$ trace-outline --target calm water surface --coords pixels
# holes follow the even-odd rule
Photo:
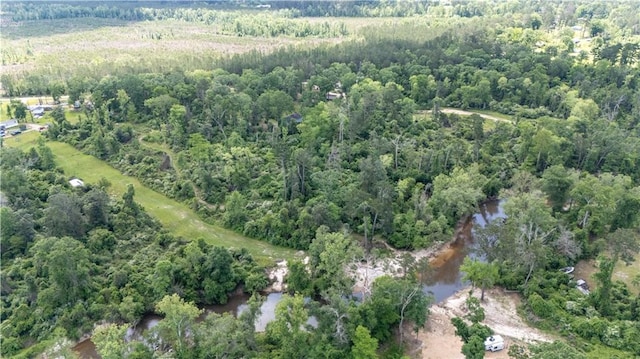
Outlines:
[[[434,296],[436,302],[441,302],[462,288],[467,284],[462,281],[462,274],[460,271],[460,267],[465,257],[472,255],[469,250],[473,248],[473,234],[474,228],[483,227],[493,220],[506,217],[503,210],[502,201],[495,200],[486,202],[480,206],[479,211],[465,221],[458,229],[456,239],[449,248],[445,249],[436,257],[431,261],[434,272],[429,277],[424,288],[425,292],[431,292]]]
[[[441,252],[432,262],[434,271],[424,286],[424,290],[433,294],[436,302],[440,302],[452,295],[466,285],[461,279],[460,267],[465,257],[469,255],[470,250],[473,246],[473,228],[483,227],[492,220],[505,217],[502,206],[502,201],[487,201],[479,207],[479,211],[464,222],[458,229],[456,239],[449,247]],[[224,313],[229,312],[239,315],[248,308],[247,303],[250,297],[244,293],[231,296],[225,305],[204,306],[205,311],[200,318],[201,321],[209,312]],[[261,314],[257,320],[255,326],[257,331],[264,331],[268,322],[275,320],[275,307],[282,298],[282,293],[272,293],[267,295],[265,300],[261,307]],[[157,325],[162,317],[156,314],[151,313],[144,316],[136,327],[128,329],[127,338],[132,339],[141,339],[143,333]],[[73,347],[82,359],[100,359],[92,340],[86,340]],[[315,319],[311,317],[309,324],[315,324]]]

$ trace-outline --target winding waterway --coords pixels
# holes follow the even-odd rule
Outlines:
[[[502,201],[492,200],[484,203],[480,205],[479,211],[465,220],[458,229],[455,241],[447,248],[443,250],[434,258],[430,262],[431,266],[434,270],[427,280],[424,288],[425,292],[431,292],[434,296],[436,303],[441,302],[455,293],[466,285],[462,280],[462,274],[460,271],[460,267],[465,257],[474,255],[471,253],[474,243],[474,238],[473,233],[476,228],[483,227],[493,220],[506,217],[503,210]]]
[[[440,253],[431,261],[431,265],[434,270],[426,282],[424,290],[433,294],[437,303],[441,302],[465,286],[460,269],[461,264],[466,256],[473,255],[469,253],[473,247],[473,234],[474,228],[483,227],[494,219],[505,218],[501,201],[494,200],[485,202],[480,206],[479,211],[465,220],[458,228],[454,242]],[[245,294],[237,294],[230,297],[228,302],[224,305],[204,306],[205,311],[201,317],[202,320],[209,313],[213,312],[220,313],[231,312],[238,315],[247,309],[247,303],[249,296]],[[257,331],[263,331],[268,323],[275,318],[275,307],[282,297],[282,293],[269,293],[261,307],[261,314],[255,325]],[[156,314],[148,314],[143,317],[138,325],[127,332],[128,339],[140,339],[143,333],[158,324],[162,317]],[[79,343],[73,348],[82,359],[99,359],[100,357],[96,351],[95,346],[90,339]]]

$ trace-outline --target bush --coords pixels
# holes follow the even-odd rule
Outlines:
[[[551,318],[555,316],[556,308],[550,303],[544,299],[536,293],[532,293],[527,300],[530,307],[534,314],[541,318]]]

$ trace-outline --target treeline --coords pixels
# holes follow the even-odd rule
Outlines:
[[[287,17],[402,17],[428,15],[469,18],[482,16],[523,14],[533,27],[551,28],[557,26],[570,26],[608,19],[633,34],[640,34],[639,21],[632,11],[638,7],[631,1],[624,1],[595,3],[587,1],[570,2],[533,0],[510,3],[495,1],[472,2],[455,0],[447,4],[437,1],[389,1],[371,0],[351,1],[337,0],[335,1],[271,1],[264,3],[257,1],[211,1],[207,3],[175,1],[164,2],[161,7],[152,2],[106,2],[98,4],[90,2],[60,2],[56,3],[16,2],[5,4],[5,11],[13,21],[47,20],[92,17],[133,21],[144,21],[173,19],[211,24],[218,22],[226,17],[223,13],[229,10],[250,10]]]
[[[480,6],[487,10],[482,17],[467,18],[453,15],[450,7],[436,6],[427,17],[414,16],[379,28],[364,27],[359,32],[370,46],[363,46],[362,42],[335,47],[329,46],[306,51],[292,51],[286,48],[264,61],[262,50],[228,59],[214,53],[200,52],[177,52],[170,58],[152,53],[141,55],[145,61],[125,61],[124,65],[109,61],[96,63],[89,58],[79,61],[71,68],[64,62],[58,63],[47,58],[45,66],[23,72],[4,72],[0,80],[7,96],[49,95],[60,86],[67,90],[69,78],[98,81],[104,76],[138,74],[147,72],[190,71],[197,69],[212,69],[221,67],[238,74],[245,68],[260,69],[267,73],[277,66],[286,67],[295,64],[310,76],[314,64],[329,66],[332,62],[357,63],[367,60],[379,67],[387,67],[392,63],[405,64],[409,60],[404,50],[418,50],[421,56],[428,52],[427,48],[421,50],[422,42],[432,40],[445,32],[456,33],[470,33],[498,22],[505,26],[487,36],[499,36],[503,42],[515,42],[523,44],[528,48],[537,48],[551,59],[563,54],[572,58],[576,52],[575,33],[571,28],[564,28],[558,35],[560,41],[547,44],[542,32],[573,25],[581,26],[583,35],[593,35],[592,51],[576,53],[581,62],[605,59],[614,64],[632,65],[638,62],[640,51],[634,36],[640,34],[640,21],[634,14],[640,11],[637,4],[631,2],[613,3],[560,3],[531,1],[516,5],[469,2],[467,6]],[[213,32],[237,36],[264,37],[284,36],[304,38],[309,37],[341,37],[350,34],[345,24],[339,21],[312,22],[293,18],[298,16],[295,2],[291,2],[291,8],[278,10],[226,11],[213,7],[157,7],[135,8],[148,20],[176,19],[211,26]],[[37,13],[41,10],[52,11],[58,6],[89,6],[74,4],[51,4],[7,3],[7,13]],[[28,46],[24,49],[2,48],[2,64],[10,65],[26,61],[39,50]],[[313,5],[335,7],[366,6],[356,2],[321,2]],[[415,2],[397,2],[394,6],[411,6],[423,3]],[[123,4],[111,11],[131,11],[130,7]],[[556,67],[562,60],[542,64]],[[382,50],[390,45],[399,53]],[[317,61],[308,61],[309,56],[319,57]],[[495,55],[491,50],[485,49],[486,54]],[[371,41],[384,41],[377,45]]]
[[[217,33],[238,36],[269,37],[285,36],[296,37],[336,37],[348,35],[346,27],[343,23],[314,23],[297,19],[292,19],[293,14],[289,11],[261,11],[257,12],[218,10],[202,7],[168,7],[164,8],[120,6],[120,3],[115,3],[111,6],[107,5],[100,5],[95,7],[72,4],[14,3],[7,5],[6,12],[12,14],[12,21],[54,20],[59,19],[92,17],[130,21],[145,21],[176,20],[199,23],[215,27]]]
[[[104,3],[94,6],[89,2],[49,3],[27,2],[13,2],[3,5],[4,11],[11,16],[12,21],[54,20],[59,19],[79,18],[92,17],[110,19],[116,19],[130,21],[139,21],[152,20],[152,18],[140,8],[129,6],[121,6],[127,4],[121,3]]]

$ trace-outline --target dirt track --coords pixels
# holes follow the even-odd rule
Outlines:
[[[485,119],[493,120],[494,121],[512,123],[512,122],[506,119],[484,114],[473,112],[458,109],[450,108],[444,108],[440,110],[442,113],[459,115],[468,116],[475,114]]]
[[[418,338],[421,343],[421,359],[463,359],[465,355],[461,354],[462,342],[455,334],[455,329],[450,320],[454,317],[466,314],[465,301],[469,292],[468,288],[460,291],[442,303],[431,307],[431,313],[427,322],[426,328],[419,332]],[[520,300],[519,295],[515,293],[507,293],[499,289],[493,289],[485,292],[485,301],[481,303],[485,311],[486,319],[482,322],[506,339],[506,346],[504,350],[494,353],[486,352],[485,358],[508,358],[508,346],[514,343],[549,341],[553,339],[536,329],[528,326],[517,314],[516,308]],[[476,290],[473,295],[479,298],[480,291]]]

